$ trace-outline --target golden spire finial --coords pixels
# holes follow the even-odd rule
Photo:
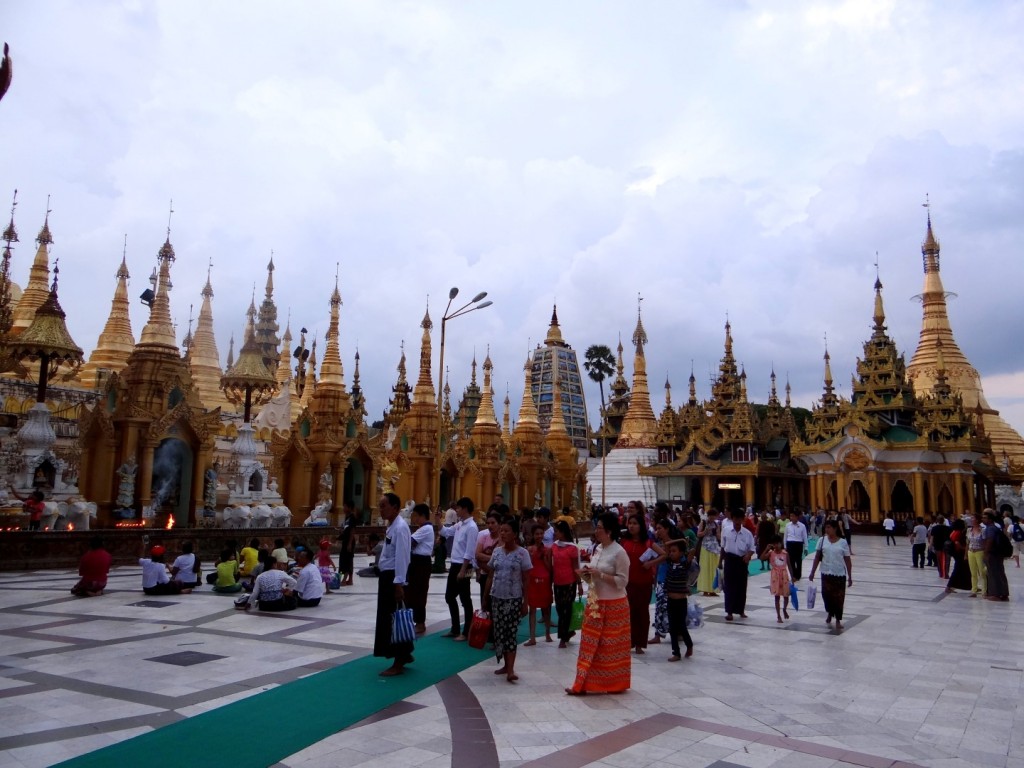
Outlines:
[[[414,389],[413,403],[417,404],[432,405],[436,410],[436,393],[433,386],[431,366],[432,356],[432,350],[430,333],[433,326],[429,313],[429,297],[428,295],[425,313],[420,325],[422,329],[419,372],[417,382]]]
[[[484,378],[480,402],[474,427],[480,425],[498,427],[497,419],[494,407],[492,377],[493,365],[490,358],[489,347],[483,364]],[[474,372],[475,370],[475,353],[474,355]]]
[[[340,334],[339,325],[341,298],[338,286],[338,274],[339,266],[336,261],[336,274],[335,285],[330,300],[330,322],[326,337],[326,345],[323,362],[320,371],[320,386],[345,392],[343,365],[340,354]]]
[[[130,322],[127,284],[130,277],[126,261],[127,234],[125,235],[121,262],[116,273],[116,285],[110,311],[103,330],[100,334],[88,361],[79,371],[76,378],[79,383],[88,388],[92,388],[102,383],[97,377],[98,371],[102,369],[119,372],[125,369],[129,358],[135,346],[135,341]]]
[[[171,287],[170,268],[176,257],[169,239],[170,231],[170,217],[169,217],[167,237],[157,254],[158,264],[158,271],[154,295],[151,302],[149,318],[141,334],[140,345],[157,345],[170,348],[177,352],[176,338],[170,310],[169,293]]]
[[[787,371],[787,377],[785,389],[786,395],[785,404],[786,408],[791,408],[791,387],[789,379],[789,375]]]
[[[666,378],[664,387],[665,391],[666,409],[671,409],[671,386],[668,374],[666,374]]]
[[[533,394],[532,377],[532,360],[530,352],[528,351],[524,365],[524,384],[523,397],[519,414],[519,422],[520,427],[527,425],[539,425],[538,414]]]
[[[50,203],[51,197],[48,193],[47,200],[47,205],[44,219],[44,223],[35,241],[41,246],[52,245],[53,241],[48,225],[48,217],[51,212]]]
[[[557,315],[557,304],[554,304],[548,331],[545,340],[545,344],[552,346],[564,346],[565,342],[561,332]]]
[[[885,315],[882,294],[883,285],[880,279],[878,256],[877,250],[876,253],[875,265],[876,271],[876,280],[874,286],[875,293],[873,319],[874,323],[873,330],[873,338],[877,339],[884,336],[886,330],[885,321]]]
[[[15,189],[13,194],[10,218],[10,222],[8,226],[3,232],[2,239],[6,241],[8,246],[14,242],[19,242],[17,233],[14,222],[14,216],[17,203],[17,189]]]
[[[269,262],[267,266],[267,277],[265,289],[265,298],[271,301],[274,288],[273,281],[273,273],[275,269],[273,258],[273,251],[271,248]]]

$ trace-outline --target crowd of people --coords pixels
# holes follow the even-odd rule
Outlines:
[[[397,639],[392,630],[396,610],[411,609],[415,636],[426,633],[426,611],[431,575],[448,562],[444,597],[451,621],[446,637],[459,644],[468,640],[477,606],[488,614],[491,622],[488,637],[500,666],[495,672],[515,683],[520,623],[528,616],[528,646],[557,640],[562,650],[581,632],[576,672],[567,694],[616,693],[629,689],[631,654],[646,654],[650,646],[669,641],[671,663],[693,656],[694,645],[688,626],[690,595],[724,596],[725,622],[747,618],[747,586],[752,560],[767,570],[778,623],[788,621],[791,593],[803,577],[802,560],[813,549],[810,582],[821,573],[821,598],[828,625],[842,632],[847,587],[853,586],[852,517],[845,511],[808,513],[789,511],[674,509],[662,501],[649,508],[638,501],[596,512],[591,545],[580,546],[566,512],[553,521],[549,509],[525,509],[515,516],[498,495],[478,525],[473,500],[463,496],[443,514],[419,503],[406,512],[395,493],[383,494],[377,508],[386,528],[383,538],[372,537],[367,550],[377,558],[365,574],[378,578],[374,655],[393,660],[382,676],[400,675],[413,660],[411,638]],[[356,515],[344,520],[336,540],[341,550],[335,566],[329,538],[314,546],[278,539],[264,547],[255,537],[239,550],[231,543],[223,549],[207,581],[215,593],[246,593],[234,602],[238,608],[275,612],[317,606],[325,593],[353,583]],[[917,518],[908,530],[913,568],[935,567],[949,592],[960,590],[1001,602],[1009,599],[1005,561],[1012,558],[1020,568],[1024,531],[1016,515],[1002,520],[991,508],[978,516]],[[185,594],[202,585],[200,561],[189,541],[171,562],[164,546],[145,541],[139,560],[146,595]],[[112,559],[95,536],[82,560],[75,596],[102,595]],[[886,545],[896,545],[894,518],[886,515]],[[587,600],[582,622],[574,622],[574,604],[585,596]]]

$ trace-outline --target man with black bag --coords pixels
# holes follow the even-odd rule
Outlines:
[[[395,493],[385,493],[379,501],[379,513],[387,525],[383,549],[380,555],[376,621],[373,656],[394,659],[392,666],[381,672],[379,676],[390,677],[402,674],[406,665],[412,662],[412,642],[392,643],[392,621],[398,606],[404,603],[404,593],[411,556],[411,533],[408,525],[400,514],[401,500]]]

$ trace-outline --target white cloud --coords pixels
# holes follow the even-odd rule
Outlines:
[[[451,325],[446,359],[456,392],[465,384],[474,347],[481,361],[489,343],[498,384],[509,381],[516,413],[527,339],[542,341],[556,299],[565,336],[581,353],[590,343],[628,342],[636,317],[636,294],[642,292],[655,408],[665,372],[682,398],[692,361],[702,398],[720,357],[727,311],[753,398],[765,399],[770,368],[792,381],[797,405],[819,395],[825,332],[838,385],[845,390],[870,322],[875,252],[879,253],[890,331],[909,357],[917,340],[920,307],[906,300],[920,290],[924,194],[931,193],[947,288],[960,294],[949,308],[961,347],[983,373],[990,400],[1006,403],[1011,423],[1024,427],[1015,399],[1022,365],[1013,355],[1024,313],[1016,294],[1024,269],[1013,256],[1023,239],[1024,100],[1018,53],[1024,17],[1013,2],[964,7],[928,3],[854,2],[813,6],[764,3],[642,6],[306,3],[291,9],[268,3],[64,3],[13,5],[6,34],[16,61],[16,81],[0,106],[0,164],[10,187],[20,188],[14,279],[24,282],[48,191],[54,194],[52,226],[71,332],[88,349],[106,318],[125,231],[135,294],[141,292],[164,234],[168,199],[174,198],[173,240],[177,254],[172,304],[181,336],[212,259],[216,331],[223,356],[232,330],[239,338],[254,282],[260,299],[270,250],[275,252],[278,313],[323,335],[336,262],[340,270],[342,349],[349,378],[358,341],[371,416],[385,408],[402,339],[414,351],[428,292],[435,324],[449,286],[489,291],[495,306]],[[136,302],[133,319],[137,335],[145,318]]]

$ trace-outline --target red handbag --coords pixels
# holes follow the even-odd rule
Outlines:
[[[468,639],[468,645],[473,648],[478,649],[484,649],[491,631],[493,623],[488,613],[482,610],[474,611],[473,618],[470,627]]]

